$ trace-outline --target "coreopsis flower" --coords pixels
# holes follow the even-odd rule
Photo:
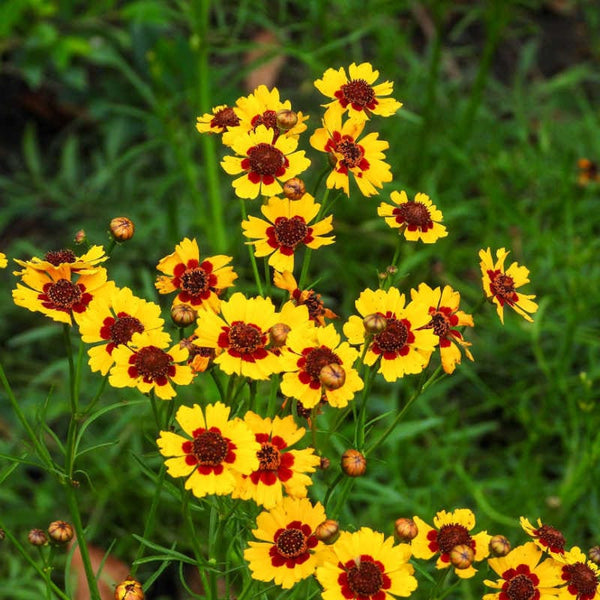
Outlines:
[[[393,537],[386,537],[381,533],[363,526],[358,532],[351,533],[343,531],[337,541],[331,546],[332,556],[321,566],[317,568],[316,576],[323,589],[322,596],[323,600],[392,600],[395,596],[408,597],[417,587],[418,583],[414,575],[414,567],[408,562],[411,555],[411,547],[406,543],[395,545]]]
[[[372,365],[380,359],[379,371],[387,381],[393,382],[407,374],[419,373],[427,366],[438,339],[432,329],[423,329],[431,320],[427,305],[413,301],[405,306],[405,297],[395,286],[386,291],[381,289],[375,290],[367,289],[362,292],[354,305],[362,318],[355,315],[351,316],[342,329],[351,344],[361,344],[360,355],[364,350],[364,344],[368,344],[364,360],[365,364]],[[376,333],[367,333],[363,320],[372,315],[378,315],[381,324]]]
[[[588,559],[578,546],[573,548],[556,559],[562,564],[561,578],[567,584],[559,589],[559,600],[600,600],[600,570],[594,562]]]
[[[566,541],[564,536],[561,531],[549,525],[545,524],[538,517],[537,527],[533,526],[527,518],[521,516],[520,523],[523,529],[533,540],[537,546],[555,558],[559,558],[565,551]]]
[[[79,271],[72,271],[69,264],[62,264],[47,271],[28,267],[19,272],[22,281],[25,285],[18,284],[12,293],[14,303],[35,312],[40,312],[58,322],[70,324],[86,311],[90,303],[93,299],[107,296],[112,289],[112,285],[107,284],[107,270],[101,267],[85,268]]]
[[[185,435],[183,436],[170,431],[161,431],[157,443],[161,454],[168,458],[165,462],[167,473],[173,477],[186,477],[185,489],[191,490],[194,495],[199,498],[209,495],[227,495],[232,493],[238,484],[238,475],[248,475],[258,468],[257,452],[261,448],[250,428],[239,418],[229,419],[231,409],[222,403],[209,404],[204,411],[197,403],[191,407],[181,406],[176,413],[176,419]]]
[[[3,269],[7,267],[8,262],[5,254],[0,252],[0,269]]]
[[[243,174],[232,182],[236,195],[241,198],[255,199],[259,194],[265,196],[272,196],[281,192],[283,186],[279,183],[294,177],[308,168],[311,161],[305,157],[305,152],[296,150],[298,142],[292,137],[280,136],[273,141],[273,132],[264,125],[259,125],[253,130],[244,135],[236,136],[231,142],[231,148],[236,152],[237,156],[225,156],[221,165],[226,172],[231,175]]]
[[[300,401],[305,408],[314,408],[323,398],[335,408],[343,408],[354,397],[355,393],[363,389],[364,384],[353,365],[359,353],[346,342],[342,342],[333,325],[294,330],[287,336],[287,344],[289,352],[282,356],[283,375],[280,387],[282,393],[286,396],[295,398]]]
[[[311,145],[316,149],[324,152],[328,152],[334,166],[326,181],[326,186],[330,189],[341,189],[349,196],[349,176],[351,172],[361,193],[367,197],[378,193],[377,188],[381,188],[383,184],[392,181],[392,175],[389,164],[384,162],[385,156],[384,152],[389,146],[388,142],[378,139],[378,133],[370,133],[359,141],[358,140],[364,128],[365,122],[352,119],[347,120],[342,126],[341,115],[337,114],[330,115],[326,114],[323,120],[323,127],[316,130],[310,138]]]
[[[318,326],[325,326],[325,319],[334,319],[338,316],[332,311],[325,307],[320,295],[313,290],[300,290],[295,279],[290,271],[285,271],[281,273],[275,269],[273,279],[274,285],[289,292],[291,301],[295,304],[299,306],[303,305],[307,307],[310,319]]]
[[[460,299],[460,294],[449,286],[439,287],[432,289],[426,283],[421,283],[417,290],[411,289],[411,299],[429,306],[430,322],[423,327],[431,329],[437,337],[438,335],[442,367],[447,374],[453,373],[457,364],[461,364],[461,354],[459,346],[463,348],[465,355],[473,362],[473,357],[467,347],[472,344],[465,341],[461,333],[455,328],[462,326],[474,326],[472,317],[459,309]]]
[[[242,222],[244,236],[258,241],[248,242],[254,245],[256,257],[262,257],[269,256],[268,263],[275,269],[281,271],[293,271],[295,254],[298,249],[303,246],[313,249],[334,243],[336,237],[323,235],[333,231],[331,215],[317,222],[310,224],[318,214],[321,205],[314,202],[314,198],[306,192],[300,200],[294,201],[285,198],[271,197],[266,204],[261,205],[261,211],[267,220],[249,216],[248,220]]]
[[[500,576],[496,581],[484,580],[485,585],[500,590],[495,593],[484,594],[483,600],[549,600],[560,595],[558,586],[562,584],[561,574],[562,570],[559,562],[551,558],[541,561],[543,553],[534,543],[529,542],[513,549],[510,553],[503,557],[492,558],[488,560],[489,566]]]
[[[425,243],[432,243],[448,235],[446,228],[441,223],[443,216],[427,195],[423,193],[417,193],[413,201],[409,201],[405,191],[393,191],[389,196],[396,206],[382,201],[378,208],[378,215],[383,217],[387,225],[392,228],[399,228],[399,233],[403,233],[407,241],[421,241]]]
[[[26,270],[31,269],[41,271],[49,271],[57,267],[67,265],[72,272],[91,272],[101,263],[105,261],[109,258],[105,253],[104,248],[98,245],[93,245],[87,252],[78,257],[71,249],[62,249],[54,251],[48,251],[43,258],[35,257],[28,261],[23,261],[18,259],[14,259],[16,263],[24,268],[20,271],[15,271],[14,275],[22,275]]]
[[[196,130],[200,133],[222,134],[231,128],[240,125],[240,120],[234,109],[226,105],[220,105],[213,108],[211,112],[203,115],[197,118]]]
[[[288,496],[303,498],[307,496],[307,487],[313,483],[309,474],[314,472],[320,463],[320,459],[312,448],[300,449],[289,449],[303,438],[306,429],[296,426],[293,416],[269,418],[263,418],[253,412],[247,412],[243,419],[255,435],[255,439],[260,445],[257,455],[259,465],[257,469],[248,475],[240,476],[238,485],[233,493],[233,498],[251,499],[268,509],[281,502],[284,489]]]
[[[283,113],[291,111],[291,104],[289,100],[281,101],[279,92],[277,88],[270,90],[264,85],[260,85],[249,95],[238,99],[233,110],[240,121],[238,125],[230,128],[223,136],[223,143],[230,147],[237,136],[245,136],[248,132],[256,130],[258,126],[263,125],[270,130],[272,142],[280,135],[297,139],[301,133],[307,129],[305,122],[308,118],[299,111],[295,113],[298,121],[290,128],[283,129],[279,126],[278,117]]]
[[[592,183],[600,182],[600,171],[597,163],[585,158],[579,158],[577,164],[579,170],[577,182],[580,186],[584,187]]]
[[[110,371],[109,382],[114,388],[135,387],[143,393],[147,393],[153,390],[158,398],[165,400],[173,398],[177,394],[172,384],[187,385],[193,380],[193,372],[187,364],[188,352],[177,344],[166,350],[171,338],[165,340],[163,332],[156,331],[146,331],[142,333],[134,333],[129,344],[116,346],[111,354],[115,364]]]
[[[393,83],[389,81],[373,85],[379,76],[379,72],[373,69],[372,64],[364,62],[358,65],[353,63],[348,67],[349,78],[343,66],[337,70],[330,68],[325,71],[322,78],[314,82],[315,87],[324,95],[334,100],[326,105],[328,112],[334,112],[340,115],[347,111],[349,117],[364,120],[368,119],[371,114],[387,117],[395,114],[403,104],[388,96],[393,93]]]
[[[216,355],[215,348],[212,348],[200,346],[195,343],[197,336],[194,334],[180,341],[180,346],[188,351],[188,358],[187,362],[194,374],[205,372],[212,362]]]
[[[128,344],[131,340],[134,333],[141,333],[145,331],[152,331],[161,347],[166,346],[170,340],[169,335],[162,330],[164,322],[160,315],[160,307],[156,304],[136,297],[129,288],[118,288],[110,281],[110,292],[93,300],[86,311],[78,320],[81,335],[84,342],[90,344],[96,344],[88,350],[90,367],[92,371],[99,371],[105,376],[114,363],[113,352],[116,347]]]
[[[225,289],[231,286],[238,275],[233,271],[233,267],[227,265],[233,258],[225,255],[210,256],[200,262],[200,254],[198,245],[195,239],[184,238],[176,247],[174,252],[160,260],[156,268],[164,274],[158,277],[155,284],[160,294],[167,294],[177,290],[177,295],[173,304],[188,304],[195,308],[208,308],[217,311],[220,303],[219,294]]]
[[[226,373],[242,375],[254,379],[267,379],[274,373],[281,371],[279,357],[268,349],[270,328],[280,320],[270,299],[259,297],[247,298],[239,292],[232,295],[230,299],[221,303],[220,316],[208,310],[199,312],[195,333],[198,345],[216,349],[217,355],[213,361]]]
[[[290,589],[296,583],[313,575],[317,567],[329,553],[327,548],[315,535],[315,529],[327,519],[323,506],[318,502],[314,505],[306,498],[284,497],[280,503],[269,511],[265,511],[259,514],[256,521],[257,529],[253,530],[253,534],[259,541],[249,541],[243,556],[248,563],[254,579],[267,582],[271,581],[285,589]]]
[[[509,252],[502,248],[496,251],[496,262],[492,259],[491,250],[488,248],[479,252],[483,288],[486,297],[496,305],[498,315],[503,324],[503,313],[505,304],[509,306],[529,322],[534,321],[529,313],[537,312],[538,305],[532,300],[536,296],[517,293],[516,289],[529,282],[529,271],[525,266],[520,266],[515,261],[505,270],[504,263]]]
[[[489,544],[491,537],[486,530],[471,536],[471,531],[475,526],[475,517],[471,510],[465,509],[457,509],[451,512],[439,511],[433,519],[434,527],[429,525],[417,516],[413,517],[418,529],[418,533],[411,543],[412,550],[414,557],[427,560],[438,554],[436,568],[441,569],[448,568],[451,564],[450,553],[456,546],[463,545],[469,546],[474,552],[473,560],[478,562],[486,558],[489,553]],[[477,571],[472,565],[466,568],[455,568],[455,573],[461,578],[471,578]]]

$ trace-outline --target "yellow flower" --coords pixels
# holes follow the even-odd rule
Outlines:
[[[62,264],[47,271],[26,267],[19,273],[25,285],[18,284],[12,293],[14,303],[30,310],[40,312],[58,322],[70,324],[86,311],[93,298],[107,296],[112,289],[112,285],[107,285],[107,271],[101,267],[72,271],[69,264]]]
[[[454,327],[467,326],[474,327],[472,316],[458,309],[460,302],[460,294],[449,286],[445,286],[443,290],[439,287],[432,289],[425,283],[421,283],[417,290],[411,289],[411,296],[412,300],[429,306],[430,322],[424,328],[432,329],[435,335],[438,336],[442,366],[445,372],[449,374],[453,373],[457,364],[461,364],[461,354],[459,346],[463,348],[466,356],[473,362],[473,356],[466,347],[472,345],[463,339],[462,334]]]
[[[200,133],[209,133],[220,134],[226,132],[231,128],[239,126],[240,120],[233,108],[223,104],[213,108],[211,113],[207,113],[197,118],[196,130]]]
[[[0,269],[3,269],[7,267],[8,262],[5,254],[0,252]]]
[[[261,219],[251,216],[247,220],[242,222],[244,236],[258,240],[250,243],[255,246],[255,256],[260,257],[269,256],[268,264],[280,271],[293,271],[295,251],[302,246],[314,249],[334,243],[335,237],[323,235],[333,230],[331,215],[309,226],[310,222],[317,216],[321,205],[314,202],[314,198],[306,192],[300,200],[294,201],[284,198],[273,197],[269,199],[268,203],[261,206],[261,211],[267,220]]]
[[[564,536],[561,531],[549,525],[545,524],[538,518],[537,527],[533,526],[527,518],[521,516],[520,523],[523,529],[533,540],[537,546],[555,558],[559,558],[565,551],[566,541]]]
[[[168,344],[170,340],[169,335],[161,330],[165,322],[160,317],[160,307],[156,304],[137,298],[129,288],[118,288],[110,281],[110,293],[91,301],[87,311],[77,320],[84,343],[98,344],[89,349],[88,353],[90,357],[89,364],[92,371],[100,371],[104,376],[114,363],[113,350],[120,345],[128,344],[131,340],[134,333],[141,333],[145,331],[152,331],[154,335],[158,336],[158,342],[161,347]]]
[[[282,361],[284,374],[281,383],[281,390],[284,395],[298,399],[306,409],[316,406],[324,397],[328,403],[337,408],[344,407],[364,385],[353,365],[359,353],[346,342],[340,343],[340,337],[332,324],[325,327],[316,327],[294,330],[289,333],[287,343],[289,352],[282,356]],[[327,368],[333,365],[333,385],[329,382]],[[339,377],[335,376],[339,371]]]
[[[196,497],[200,498],[210,494],[221,495],[231,494],[237,486],[237,475],[249,475],[258,465],[257,452],[260,448],[248,426],[239,418],[229,419],[230,408],[219,402],[206,406],[205,412],[197,403],[193,407],[181,406],[176,413],[176,419],[183,430],[185,437],[169,431],[162,431],[157,441],[160,453],[168,459],[164,462],[171,477],[186,477],[185,489],[191,490]]]
[[[312,485],[312,478],[306,473],[313,473],[321,461],[312,448],[300,449],[289,449],[303,438],[306,429],[296,426],[293,416],[269,418],[263,418],[252,412],[247,412],[244,417],[244,422],[250,427],[260,447],[257,453],[259,464],[258,468],[248,475],[240,476],[238,484],[233,494],[233,498],[251,499],[268,509],[273,507],[283,499],[283,490],[290,496],[304,498],[307,494],[307,486]]]
[[[248,563],[254,579],[267,582],[271,581],[285,589],[290,589],[296,583],[311,576],[324,557],[328,554],[327,548],[314,535],[315,529],[326,520],[325,510],[321,504],[317,503],[313,506],[307,498],[283,497],[282,502],[269,511],[261,512],[257,518],[257,529],[253,530],[253,534],[259,541],[250,541],[243,557]]]
[[[326,114],[323,120],[323,127],[316,130],[310,138],[311,145],[316,149],[324,152],[328,152],[334,166],[326,181],[328,189],[342,189],[349,196],[349,173],[352,173],[360,192],[367,197],[378,193],[377,188],[381,188],[383,184],[392,181],[390,166],[382,160],[386,158],[383,152],[390,146],[386,141],[378,140],[378,133],[370,133],[359,142],[358,139],[364,128],[365,122],[352,119],[347,120],[342,126],[340,114]]]
[[[519,266],[517,262],[513,262],[506,270],[504,266],[504,262],[509,253],[503,247],[496,251],[496,262],[493,261],[490,248],[486,250],[480,250],[479,254],[483,288],[487,298],[493,301],[496,306],[498,315],[503,324],[503,316],[504,306],[508,305],[529,322],[534,321],[529,313],[537,312],[538,305],[532,300],[536,296],[517,293],[516,289],[529,282],[529,270],[523,266]]]
[[[72,250],[68,249],[47,252],[42,259],[35,257],[28,261],[22,261],[14,258],[16,263],[23,267],[22,271],[15,271],[14,275],[21,275],[28,269],[32,269],[40,271],[49,271],[59,266],[68,265],[72,272],[92,272],[96,266],[110,258],[105,254],[103,246],[93,245],[86,253],[81,256],[76,256]]]
[[[382,202],[378,208],[378,215],[384,217],[388,226],[392,228],[398,228],[408,241],[418,241],[419,239],[425,243],[434,243],[439,239],[448,235],[445,226],[441,225],[443,218],[442,214],[431,201],[425,193],[417,193],[414,201],[409,201],[405,191],[393,191],[390,196],[391,200],[398,206],[395,207],[388,203]]]
[[[352,533],[342,531],[339,538],[332,546],[332,553],[321,566],[317,568],[316,577],[324,589],[322,596],[323,600],[346,600],[350,599],[371,600],[393,600],[395,596],[408,597],[417,588],[418,582],[413,575],[414,569],[410,563],[411,547],[407,544],[394,545],[394,539],[363,526],[359,531]]]
[[[157,277],[156,287],[161,294],[167,294],[177,290],[178,292],[173,304],[188,304],[195,308],[208,308],[217,311],[220,303],[219,296],[223,289],[232,286],[234,281],[237,277],[231,266],[226,266],[233,258],[223,255],[207,257],[201,263],[198,245],[195,239],[184,238],[181,243],[176,246],[175,252],[161,259],[156,268],[166,275]]]
[[[260,125],[246,135],[237,136],[232,140],[231,146],[238,156],[225,156],[221,165],[226,172],[231,175],[243,174],[232,182],[237,197],[255,199],[259,194],[266,196],[276,195],[282,191],[281,181],[294,177],[309,167],[311,161],[305,157],[305,151],[296,151],[298,141],[293,138],[281,136],[273,141],[273,132],[264,125]]]
[[[418,536],[411,541],[413,555],[417,558],[427,560],[435,555],[439,555],[436,565],[437,569],[444,569],[450,567],[450,554],[453,548],[459,545],[465,545],[471,547],[474,552],[474,561],[481,561],[489,555],[489,544],[491,537],[485,530],[471,536],[470,531],[475,527],[475,518],[471,510],[465,509],[457,509],[449,513],[443,510],[438,512],[434,518],[434,529],[418,517],[412,517],[418,528]],[[471,578],[477,571],[472,565],[465,569],[455,568],[455,573],[461,578]]]
[[[559,600],[600,600],[600,570],[596,564],[587,558],[585,554],[578,547],[574,547],[569,551],[564,553],[562,557],[556,557],[558,561],[562,564],[561,575],[562,580],[567,583],[564,587],[560,588],[558,596]]]
[[[438,339],[431,329],[423,329],[430,321],[428,306],[414,301],[405,306],[405,296],[392,286],[388,291],[367,289],[362,292],[355,305],[362,318],[352,315],[342,329],[351,344],[362,344],[360,351],[362,356],[365,342],[369,344],[364,359],[365,364],[372,365],[380,358],[379,371],[387,381],[393,382],[407,374],[420,373],[427,365]],[[383,330],[368,337],[362,320],[369,315],[378,315],[384,318],[385,326]]]
[[[176,394],[172,384],[189,385],[194,377],[191,368],[186,364],[180,364],[188,359],[188,352],[177,344],[165,351],[171,338],[164,339],[164,333],[160,331],[147,331],[143,333],[134,333],[129,344],[115,347],[112,354],[115,363],[110,372],[109,382],[114,388],[135,387],[143,393],[147,393],[153,390],[160,399],[167,400],[173,398]]]
[[[488,560],[489,565],[500,577],[497,581],[485,580],[483,584],[501,591],[483,595],[483,600],[521,600],[525,598],[530,599],[549,600],[558,596],[560,592],[557,588],[563,582],[561,578],[561,567],[560,563],[551,558],[541,561],[543,554],[534,543],[530,542],[515,548],[504,557],[492,558]]]
[[[349,78],[343,67],[336,70],[332,68],[326,70],[322,78],[314,82],[315,87],[324,95],[335,100],[325,105],[329,113],[334,112],[340,115],[347,111],[349,116],[362,120],[368,119],[371,114],[387,117],[395,114],[402,104],[394,99],[384,97],[390,95],[393,91],[393,82],[386,81],[377,85],[372,85],[379,76],[379,72],[373,69],[372,64],[364,62],[358,65],[352,63],[349,67]]]
[[[197,336],[194,334],[180,341],[180,346],[188,351],[189,354],[187,363],[191,368],[194,375],[201,372],[205,372],[215,357],[216,353],[215,349],[206,347],[200,346],[195,343]]]

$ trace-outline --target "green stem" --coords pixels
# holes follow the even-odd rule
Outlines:
[[[361,398],[362,400],[358,418],[355,427],[355,442],[357,450],[363,453],[365,441],[366,411],[366,407],[375,371],[367,366],[364,378],[364,386]]]
[[[71,412],[74,417],[78,410],[77,402],[76,385],[76,378],[70,334],[70,325],[66,324],[63,324],[63,337],[67,354],[69,369],[69,386],[70,394]]]
[[[183,494],[183,508],[184,518],[187,524],[187,527],[194,555],[198,564],[197,569],[205,591],[210,590],[210,585],[206,575],[206,569],[201,568],[201,565],[205,564],[205,560],[202,553],[195,530],[195,526],[192,517],[189,505],[189,493],[184,491]]]
[[[253,247],[250,243],[248,246],[249,253],[252,269],[257,287],[258,292],[260,296],[264,295],[263,289],[254,253]],[[243,199],[240,199],[240,203],[242,216],[243,220],[247,219],[246,207]]]
[[[220,396],[220,400],[225,403],[227,400],[226,394],[222,383],[217,373],[215,368],[211,368],[209,371],[212,378],[216,386]]]

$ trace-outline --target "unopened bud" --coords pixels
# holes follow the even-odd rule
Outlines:
[[[293,128],[298,122],[298,117],[297,113],[289,109],[283,109],[278,111],[276,116],[276,120],[278,128],[282,130],[287,131]]]
[[[363,475],[366,470],[366,460],[363,454],[354,449],[349,449],[344,452],[341,461],[341,467],[345,474],[351,477],[358,477]]]
[[[288,335],[291,329],[287,324],[283,323],[277,323],[271,327],[270,332],[270,337],[271,345],[276,347],[280,347],[285,345]]]
[[[473,548],[469,545],[465,544],[459,544],[450,550],[450,561],[456,569],[463,570],[468,568],[472,565],[475,555]]]
[[[129,218],[123,217],[116,217],[111,220],[110,225],[110,232],[114,239],[119,242],[125,242],[133,237],[135,229],[133,222]]]
[[[320,460],[319,468],[322,470],[325,470],[329,468],[331,463],[331,461],[326,457],[321,457]]]
[[[42,546],[48,544],[48,539],[46,534],[43,530],[39,529],[31,529],[28,534],[28,539],[29,543],[35,546]]]
[[[2,529],[0,529],[0,541],[3,541],[5,538],[5,531]]]
[[[297,200],[301,199],[306,192],[306,188],[303,180],[297,177],[286,180],[283,186],[283,192],[286,197],[291,200]]]
[[[366,331],[371,334],[375,334],[380,333],[386,328],[387,324],[387,320],[382,314],[378,313],[374,313],[366,316],[363,320],[363,325]]]
[[[394,265],[390,265],[386,267],[386,272],[391,275],[396,274],[398,271],[398,267],[397,267]]]
[[[331,390],[335,390],[340,388],[344,385],[346,378],[346,373],[343,367],[335,362],[322,367],[319,373],[319,380],[326,389]]]
[[[176,304],[172,306],[170,313],[173,322],[180,327],[185,327],[195,322],[197,315],[197,311],[189,305],[185,304]]]
[[[323,542],[328,545],[333,544],[339,537],[339,526],[338,522],[334,520],[328,519],[316,527],[314,534],[317,539]]]
[[[395,531],[398,538],[401,542],[408,542],[415,538],[418,534],[418,528],[416,524],[413,519],[407,518],[400,518],[395,521]]]
[[[501,535],[495,535],[490,539],[489,546],[490,553],[497,557],[501,557],[505,556],[509,553],[511,549],[511,545],[509,541],[505,536]]]
[[[73,537],[74,533],[72,525],[67,522],[58,520],[51,523],[48,528],[48,533],[51,539],[56,543],[60,544],[64,544],[70,541]]]
[[[114,596],[115,600],[143,600],[145,596],[143,590],[141,583],[131,578],[128,578],[116,586]]]
[[[597,545],[589,549],[588,556],[588,558],[593,562],[598,565],[600,565],[600,546],[598,545]]]
[[[81,244],[85,242],[86,240],[86,232],[82,229],[81,229],[75,234],[74,238],[74,242],[77,244]]]

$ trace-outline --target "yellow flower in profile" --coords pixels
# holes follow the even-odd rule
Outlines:
[[[3,269],[7,267],[8,262],[5,254],[0,252],[0,269]]]
[[[392,537],[386,537],[381,533],[365,527],[353,533],[342,531],[338,540],[331,546],[332,552],[323,565],[317,568],[316,576],[323,589],[322,596],[323,600],[347,600],[351,599],[370,600],[393,600],[395,596],[408,597],[417,587],[418,583],[414,575],[414,567],[408,562],[412,553],[410,545],[404,543],[395,545]]]
[[[194,332],[197,336],[196,343],[201,346],[216,349],[217,355],[214,361],[227,375],[236,374],[259,380],[269,379],[272,374],[281,372],[279,357],[268,349],[270,329],[280,320],[270,299],[260,297],[248,298],[239,292],[232,295],[230,299],[221,303],[220,316],[210,311],[199,311],[197,328]]]
[[[321,205],[314,202],[314,198],[306,192],[300,200],[294,201],[284,198],[273,197],[261,206],[261,211],[267,220],[249,216],[248,220],[242,222],[244,236],[258,240],[250,242],[255,248],[255,256],[260,257],[269,256],[268,264],[278,271],[293,271],[294,265],[294,258],[296,250],[303,246],[313,249],[334,243],[335,237],[323,235],[333,230],[331,215],[311,225],[311,221],[317,216]]]
[[[457,364],[461,363],[461,355],[460,346],[469,360],[473,361],[473,357],[467,347],[472,344],[465,341],[461,333],[454,328],[464,326],[474,327],[473,317],[459,310],[460,294],[449,286],[439,287],[432,289],[426,283],[421,283],[417,290],[411,289],[411,297],[413,301],[419,302],[429,307],[430,322],[424,328],[432,329],[433,333],[438,336],[442,366],[445,372],[449,374],[453,373]]]
[[[371,114],[387,117],[395,114],[403,104],[388,96],[393,93],[393,82],[387,81],[373,86],[380,73],[374,69],[370,63],[365,62],[358,65],[352,63],[348,68],[349,78],[343,66],[337,70],[331,68],[327,69],[322,78],[314,82],[315,87],[324,95],[334,100],[326,105],[328,112],[334,112],[340,115],[347,111],[350,118],[365,120],[369,118]]]
[[[156,304],[141,299],[135,296],[129,288],[118,289],[111,281],[111,286],[110,293],[94,299],[90,304],[87,310],[78,320],[81,335],[84,342],[90,344],[96,344],[87,351],[90,357],[89,364],[92,371],[100,371],[102,375],[106,375],[114,363],[113,352],[116,347],[128,344],[131,340],[134,333],[141,333],[145,331],[151,331],[160,346],[164,347],[171,341],[168,334],[162,331],[164,322],[160,315],[160,307]]]
[[[284,374],[281,383],[281,392],[286,396],[295,398],[300,401],[305,408],[313,408],[324,398],[332,407],[343,408],[364,385],[353,365],[359,353],[346,342],[342,342],[333,325],[292,330],[287,337],[288,352],[282,356],[282,361]]]
[[[243,420],[251,429],[260,447],[257,453],[259,464],[258,468],[248,475],[240,476],[238,484],[233,493],[233,498],[251,499],[268,509],[282,501],[284,489],[288,496],[303,498],[307,496],[307,487],[313,483],[308,473],[313,473],[320,463],[320,459],[312,448],[300,449],[289,449],[303,438],[306,429],[296,426],[292,414],[286,417],[264,418],[252,412],[246,412]]]
[[[165,340],[163,331],[147,331],[143,333],[134,333],[128,345],[122,344],[114,348],[112,355],[115,363],[110,372],[109,379],[109,384],[116,388],[135,387],[143,393],[148,393],[153,390],[157,397],[167,401],[177,394],[172,384],[183,385],[189,385],[193,379],[192,369],[186,364],[182,364],[188,359],[188,352],[177,344],[166,350],[171,338]]]
[[[107,273],[105,268],[97,267],[73,272],[68,264],[62,264],[47,271],[26,267],[19,273],[24,285],[18,284],[12,293],[14,303],[30,310],[40,312],[58,322],[70,324],[86,311],[93,298],[107,296],[112,289],[112,284],[107,284]]]
[[[515,261],[505,270],[504,263],[509,252],[502,248],[496,251],[496,262],[492,259],[491,250],[488,248],[479,252],[483,288],[486,297],[496,305],[498,315],[503,324],[503,313],[505,304],[509,306],[529,322],[534,321],[529,313],[535,313],[539,306],[533,301],[534,295],[527,295],[516,292],[518,288],[529,282],[529,271],[525,266],[520,266]]]
[[[21,275],[28,269],[32,269],[40,271],[49,271],[57,267],[68,265],[72,272],[91,272],[101,263],[105,261],[109,258],[105,253],[104,248],[98,245],[93,245],[87,252],[80,256],[75,255],[73,251],[69,249],[62,249],[54,251],[48,251],[42,259],[35,257],[28,261],[23,261],[18,259],[14,259],[16,263],[24,268],[20,271],[15,271],[14,275]]]
[[[342,126],[341,115],[337,114],[331,115],[326,113],[323,122],[323,127],[316,130],[310,138],[311,145],[316,149],[323,152],[328,152],[334,166],[326,181],[326,186],[330,189],[342,189],[349,197],[349,177],[351,172],[360,191],[364,196],[368,197],[378,193],[377,188],[381,188],[383,183],[392,182],[392,174],[389,165],[382,160],[386,158],[383,152],[390,146],[387,142],[378,139],[378,133],[370,133],[359,141],[358,140],[364,128],[365,122],[352,119],[347,120]]]
[[[361,317],[352,315],[342,329],[351,344],[361,344],[360,355],[364,350],[364,344],[368,342],[368,348],[364,357],[365,364],[372,365],[380,359],[379,371],[388,382],[393,382],[407,374],[420,373],[427,365],[438,341],[437,337],[431,329],[423,329],[431,320],[427,305],[414,301],[405,306],[405,297],[395,286],[386,291],[381,289],[376,290],[366,289],[360,295],[355,305]],[[373,315],[378,316],[383,324],[381,330],[368,336],[363,322],[364,318]]]
[[[434,527],[430,526],[417,516],[413,517],[418,529],[418,534],[411,542],[412,551],[415,558],[427,560],[438,554],[436,569],[443,569],[451,567],[450,554],[454,547],[461,545],[469,546],[474,552],[473,560],[478,562],[486,558],[489,553],[489,544],[491,537],[486,530],[471,536],[471,531],[475,526],[475,515],[468,509],[457,509],[451,512],[439,511],[433,519]],[[464,569],[455,568],[455,573],[461,578],[471,578],[477,571],[472,565]]]
[[[533,526],[527,518],[521,516],[520,523],[522,528],[533,540],[540,549],[545,551],[553,557],[558,558],[565,553],[566,540],[561,531],[549,525],[543,523],[539,518],[537,522],[537,527]]]
[[[199,498],[209,495],[227,495],[232,493],[237,485],[237,475],[249,475],[258,465],[257,452],[260,448],[248,426],[239,418],[229,419],[230,408],[221,403],[209,404],[204,411],[197,403],[191,407],[181,406],[176,413],[176,419],[183,430],[185,437],[170,431],[161,431],[157,443],[160,453],[167,458],[165,465],[169,474],[173,477],[186,477],[185,488]]]
[[[548,558],[540,562],[543,557],[542,551],[532,541],[512,549],[510,553],[503,557],[491,558],[487,561],[489,565],[500,577],[496,581],[484,580],[484,585],[500,590],[496,592],[483,595],[483,600],[520,600],[524,598],[531,599],[550,600],[560,595],[559,585],[565,582],[561,578],[561,564],[552,558]]]
[[[327,519],[323,506],[318,502],[314,505],[306,498],[283,497],[282,502],[269,511],[265,511],[259,514],[256,521],[257,529],[253,530],[253,534],[259,541],[250,541],[244,552],[244,558],[248,563],[254,579],[267,582],[271,581],[285,589],[290,589],[298,582],[311,576],[328,552],[324,544],[315,537],[314,533],[317,527]]]
[[[304,151],[296,151],[298,141],[291,137],[280,136],[273,140],[273,132],[264,125],[260,125],[245,135],[236,136],[231,143],[232,148],[238,156],[225,156],[221,165],[226,172],[231,175],[243,174],[232,182],[237,197],[251,199],[255,198],[260,194],[264,196],[272,196],[282,192],[280,181],[285,181],[297,175],[307,169],[310,165],[310,160],[306,158]]]
[[[233,267],[227,265],[233,258],[223,255],[210,256],[200,262],[200,255],[198,245],[195,239],[184,238],[176,247],[174,252],[160,260],[157,266],[158,270],[165,274],[157,278],[156,287],[161,294],[167,294],[177,290],[177,295],[173,304],[189,304],[194,308],[208,308],[217,311],[220,303],[219,294],[226,288],[232,286],[237,274],[233,271]]]
[[[196,130],[200,133],[220,134],[226,132],[231,128],[239,126],[240,120],[233,108],[226,105],[220,105],[213,108],[211,113],[207,113],[197,118]]]
[[[448,235],[445,226],[441,225],[443,218],[441,213],[426,194],[417,192],[414,201],[409,201],[405,191],[393,191],[390,196],[396,206],[383,202],[378,206],[378,215],[384,217],[388,226],[392,228],[399,228],[409,242],[421,240],[425,243],[432,243]]]
[[[600,600],[600,569],[594,562],[588,559],[579,547],[574,547],[561,557],[556,557],[562,566],[561,573],[561,579],[567,584],[560,588],[558,596],[559,600]]]

